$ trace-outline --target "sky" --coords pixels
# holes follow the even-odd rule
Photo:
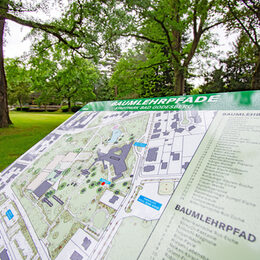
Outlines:
[[[14,22],[10,21],[6,21],[5,39],[4,54],[4,58],[13,58],[22,56],[24,52],[28,52],[30,49],[31,43],[30,39],[23,40],[24,38],[31,30],[31,28],[24,26],[22,26]],[[36,17],[42,21],[47,21],[61,16],[62,9],[68,5],[68,0],[60,0],[62,1],[54,0],[50,0],[45,3],[44,0],[28,0],[23,2],[38,4],[44,2],[45,7],[47,11],[41,10],[36,11],[38,12],[28,12],[29,17]]]
[[[4,58],[11,58],[20,57],[24,52],[28,52],[30,49],[31,43],[29,39],[25,40],[24,39],[25,36],[30,32],[30,28],[26,27],[10,21],[8,21],[7,24],[7,29],[5,33]]]

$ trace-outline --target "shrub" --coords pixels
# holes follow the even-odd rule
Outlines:
[[[83,107],[79,105],[75,105],[71,107],[71,111],[74,112],[76,112],[82,108]]]
[[[22,107],[22,111],[28,112],[30,109],[29,107]]]
[[[61,108],[62,112],[68,112],[69,110],[68,106],[62,106]]]
[[[25,107],[19,108],[21,107],[16,107],[16,111],[23,111],[27,112],[31,109],[29,107]]]

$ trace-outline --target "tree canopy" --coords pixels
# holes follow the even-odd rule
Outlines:
[[[129,29],[129,33],[126,32],[125,36],[133,36],[139,39],[150,42],[156,45],[159,45],[174,73],[174,80],[172,93],[176,95],[182,95],[185,91],[185,80],[188,76],[189,70],[193,57],[200,52],[208,50],[211,42],[210,30],[216,26],[224,23],[227,19],[222,10],[221,1],[193,0],[186,1],[178,0],[144,1],[129,1],[126,1],[126,7],[130,10],[129,15],[132,15],[132,25]],[[138,19],[134,19],[137,15]]]
[[[23,63],[23,62],[18,59],[6,59],[5,64],[6,76],[8,84],[8,101],[10,105],[14,104],[18,102],[20,107],[20,109],[23,105],[25,103],[29,100],[31,89],[32,82],[30,76],[30,71],[28,71]]]
[[[22,66],[20,71],[16,70],[19,75],[24,71],[30,71],[31,79],[23,82],[30,90],[39,92],[38,102],[44,104],[54,98],[56,102],[66,99],[69,104],[76,101],[87,102],[91,100],[96,100],[174,95],[189,93],[192,87],[189,79],[197,76],[195,69],[196,61],[212,54],[212,50],[217,43],[214,37],[214,28],[221,26],[223,33],[238,33],[240,37],[233,52],[228,53],[228,57],[220,60],[216,69],[206,73],[201,68],[198,74],[205,75],[205,83],[200,90],[205,92],[237,90],[246,89],[259,89],[260,81],[259,31],[260,25],[259,13],[260,7],[257,0],[148,0],[142,1],[130,0],[118,1],[71,0],[67,2],[50,0],[46,1],[2,0],[0,6],[0,127],[5,127],[9,125],[7,90],[9,88],[10,98],[15,92],[15,85],[11,78],[7,78],[10,87],[7,87],[4,65],[3,47],[5,22],[9,20],[33,29],[29,35],[33,43],[27,67]],[[59,16],[51,17],[50,7],[55,2],[60,8]],[[50,15],[49,19],[40,19],[39,12]],[[132,40],[131,50],[126,50],[123,45]]]
[[[99,72],[92,62],[77,55],[67,57],[60,54],[59,57],[46,55],[32,57],[29,63],[31,67],[32,89],[40,93],[37,101],[42,104],[46,104],[52,100],[60,103],[65,100],[66,100],[70,109],[72,101],[86,102],[94,100],[96,97],[94,93],[96,85],[99,79]]]

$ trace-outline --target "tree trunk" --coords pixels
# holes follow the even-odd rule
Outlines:
[[[20,111],[22,111],[22,103],[21,99],[18,99],[18,102],[20,107]]]
[[[259,90],[260,88],[260,51],[258,57],[258,58],[255,71],[254,71],[252,79],[252,89],[255,90]]]
[[[114,89],[115,91],[115,97],[117,97],[118,93],[118,87],[116,85]]]
[[[184,94],[184,90],[185,84],[184,85],[185,79],[183,70],[179,69],[175,69],[174,74],[174,95],[179,96],[179,95],[183,95]]]
[[[0,17],[0,128],[7,127],[8,127],[9,124],[13,124],[12,123],[9,117],[8,105],[7,94],[7,84],[4,67],[4,61],[3,46],[4,28],[5,24],[5,20],[1,15]]]
[[[71,111],[71,98],[68,98],[68,110]]]

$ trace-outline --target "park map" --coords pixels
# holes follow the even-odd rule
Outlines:
[[[5,260],[12,259],[67,259],[71,260],[92,259],[137,259],[147,243],[180,181],[217,113],[215,110],[145,111],[89,111],[83,109],[71,117],[23,155],[1,174],[0,183],[0,258]]]

